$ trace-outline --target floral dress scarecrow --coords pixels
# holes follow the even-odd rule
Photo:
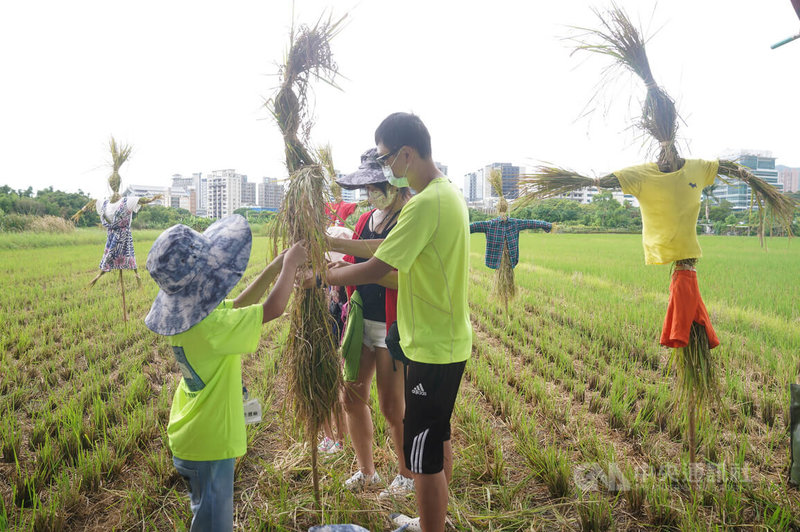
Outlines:
[[[108,179],[109,186],[112,192],[112,196],[99,203],[95,200],[90,201],[71,217],[75,222],[85,213],[95,208],[99,215],[103,226],[107,229],[107,240],[102,258],[99,265],[100,271],[89,283],[89,287],[94,286],[101,276],[113,270],[119,270],[120,274],[119,279],[122,298],[123,312],[123,319],[127,322],[124,285],[122,278],[122,269],[133,270],[137,283],[141,287],[141,279],[138,274],[131,231],[131,222],[133,214],[139,210],[141,206],[161,198],[160,194],[153,197],[120,196],[119,191],[121,180],[119,169],[127,160],[132,150],[131,145],[118,145],[112,136],[109,142],[112,172]]]

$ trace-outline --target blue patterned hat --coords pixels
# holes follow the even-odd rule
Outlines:
[[[175,225],[164,231],[155,241],[147,257],[146,268],[161,289],[145,319],[146,326],[156,333],[169,336],[186,331],[208,316],[224,299],[242,277],[249,261],[252,239],[250,228],[245,218],[239,215],[233,215],[221,219],[212,224],[202,234],[184,225]]]

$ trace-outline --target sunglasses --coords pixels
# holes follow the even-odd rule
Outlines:
[[[375,161],[381,165],[382,166],[387,166],[389,165],[388,160],[388,158],[394,155],[398,152],[399,152],[399,148],[398,150],[394,150],[382,155],[378,156],[375,157]]]

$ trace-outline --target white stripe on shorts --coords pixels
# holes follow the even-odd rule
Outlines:
[[[420,474],[422,473],[422,461],[425,442],[430,429],[429,428],[414,437],[411,453],[411,470],[413,473]]]

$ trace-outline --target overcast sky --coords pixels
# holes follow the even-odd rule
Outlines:
[[[292,1],[48,1],[0,2],[0,185],[84,191],[97,198],[107,195],[107,140],[110,135],[135,147],[130,161],[122,170],[123,187],[129,184],[168,185],[171,175],[234,168],[255,182],[264,176],[285,177],[282,139],[262,103],[276,91],[278,66],[287,48]],[[449,166],[449,175],[460,187],[464,173],[498,160],[529,166],[543,160],[597,175],[644,161],[649,153],[627,126],[638,113],[645,90],[640,81],[626,76],[601,94],[600,103],[589,116],[581,116],[608,60],[602,56],[570,55],[570,26],[597,26],[591,7],[607,7],[609,2],[493,0],[328,1],[296,0],[293,16],[298,23],[315,21],[326,8],[336,17],[347,13],[347,26],[331,45],[341,72],[340,91],[317,83],[314,100],[316,120],[311,139],[317,144],[331,143],[336,168],[347,173],[357,166],[360,153],[373,145],[374,128],[391,111],[417,112],[432,133],[434,158]],[[676,100],[685,122],[679,131],[684,156],[714,158],[727,149],[749,148],[772,151],[780,164],[800,167],[800,40],[771,51],[769,45],[800,31],[800,23],[788,0],[627,0],[620,2],[652,38],[647,48],[655,78]]]

